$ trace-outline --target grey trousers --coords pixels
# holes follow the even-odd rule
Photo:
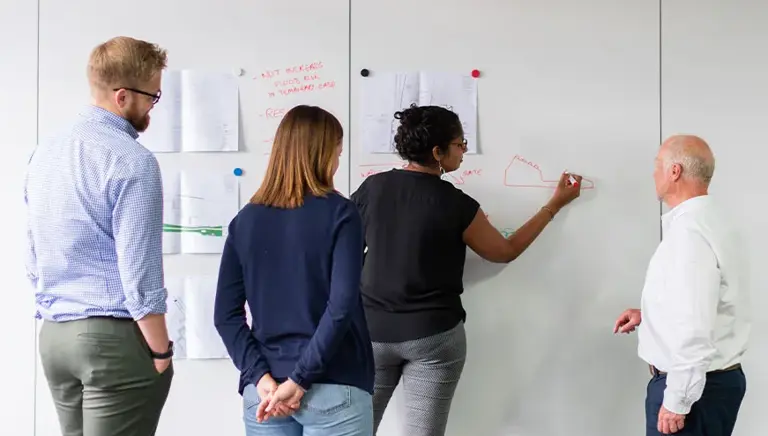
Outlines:
[[[101,317],[65,322],[55,322],[45,321],[40,331],[39,348],[43,370],[53,397],[63,436],[154,436],[169,390],[173,374],[172,365],[160,375],[156,370],[147,345],[136,323],[131,320]]]
[[[466,355],[466,338],[463,322],[452,329],[435,335],[411,341],[395,343],[373,343],[373,347],[376,370],[373,404],[374,410],[374,434],[377,431],[385,410],[397,385],[402,377],[406,408],[405,427],[407,436],[441,436],[445,434],[451,403],[464,366]]]

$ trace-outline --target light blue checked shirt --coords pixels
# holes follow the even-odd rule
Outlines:
[[[140,319],[149,314],[166,312],[166,290],[164,286],[162,250],[162,181],[159,166],[153,154],[137,142],[138,133],[125,119],[98,107],[88,107],[72,129],[54,141],[37,147],[29,160],[25,183],[25,198],[28,216],[28,248],[26,264],[28,277],[35,289],[37,317],[54,321],[65,321],[97,316]]]

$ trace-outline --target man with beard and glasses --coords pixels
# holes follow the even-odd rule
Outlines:
[[[92,101],[72,127],[53,141],[38,146],[29,160],[25,182],[25,198],[28,216],[27,274],[35,290],[37,317],[44,319],[39,338],[39,350],[44,371],[55,405],[63,435],[136,436],[154,435],[171,385],[173,345],[169,340],[165,321],[166,303],[162,257],[162,217],[163,199],[160,169],[154,155],[137,141],[139,133],[149,128],[150,112],[161,96],[161,76],[167,62],[166,51],[151,43],[119,36],[94,48],[90,56],[87,72]]]

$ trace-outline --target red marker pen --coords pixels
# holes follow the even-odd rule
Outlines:
[[[578,186],[578,181],[573,177],[575,176],[571,175],[566,169],[566,174],[570,175],[569,176],[569,181],[572,185],[577,186]]]

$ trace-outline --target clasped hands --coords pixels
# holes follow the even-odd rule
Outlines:
[[[264,422],[271,417],[283,417],[292,415],[299,409],[300,401],[304,394],[304,390],[297,384],[293,381],[289,379],[279,385],[270,374],[264,374],[256,386],[260,401],[256,414],[257,422]]]

